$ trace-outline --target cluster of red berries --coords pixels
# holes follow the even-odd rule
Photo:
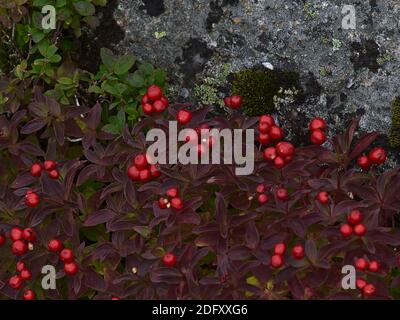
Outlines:
[[[352,210],[347,217],[347,219],[348,223],[344,224],[340,227],[340,230],[341,234],[345,237],[349,237],[354,231],[354,234],[358,236],[362,236],[366,234],[367,230],[367,229],[364,224],[361,223],[363,219],[363,217],[362,213],[358,210]]]
[[[30,189],[28,190],[27,191],[25,197],[25,202],[26,206],[33,208],[37,206],[39,204],[40,200],[39,195],[32,190]]]
[[[325,132],[327,125],[324,119],[318,117],[313,119],[312,120],[309,125],[309,129],[311,133],[310,139],[313,144],[318,145],[322,145],[327,139]]]
[[[183,207],[183,201],[179,196],[179,192],[178,188],[172,187],[167,190],[166,194],[167,198],[161,196],[159,200],[158,199],[158,204],[161,210],[162,209],[171,208],[171,207],[177,210],[181,210]]]
[[[361,155],[357,160],[357,162],[358,166],[364,170],[369,170],[372,165],[379,165],[383,164],[386,160],[387,156],[386,152],[383,148],[379,147],[375,147],[369,152],[368,156],[364,155]]]
[[[72,276],[76,274],[79,270],[79,268],[75,260],[74,254],[72,250],[68,248],[64,248],[64,246],[62,242],[58,239],[52,239],[48,241],[48,250],[55,253],[59,254],[59,258],[64,264],[64,271],[66,275]]]
[[[317,201],[323,205],[327,205],[328,204],[330,200],[329,195],[329,193],[325,191],[321,191],[317,194],[316,199]]]
[[[266,188],[264,184],[260,184],[256,187],[256,191],[258,195],[257,198],[258,202],[262,205],[267,203],[269,200],[269,198],[266,193],[265,195],[266,189]]]
[[[142,98],[141,102],[142,106],[142,109],[145,114],[150,115],[154,113],[161,113],[169,106],[169,102],[167,98],[163,95],[162,89],[158,86],[157,85],[153,85],[148,88],[146,93]]]
[[[379,271],[380,267],[380,265],[378,261],[374,260],[368,262],[365,258],[360,258],[355,261],[355,266],[359,271],[363,271],[363,272],[367,271],[375,273]],[[374,295],[376,290],[375,286],[372,284],[368,284],[366,280],[363,278],[357,278],[356,283],[356,285],[358,289],[362,290],[363,295],[367,297]]]
[[[224,98],[224,103],[228,108],[235,109],[239,109],[242,105],[242,97],[238,95],[232,95],[234,96],[229,96]]]
[[[277,142],[283,139],[284,135],[283,129],[278,126],[275,122],[274,118],[270,115],[264,115],[259,118],[259,124],[258,129],[259,133],[258,140],[262,145],[266,145],[272,143]]]
[[[176,257],[173,253],[169,252],[170,253],[166,253],[163,257],[163,264],[167,267],[173,267],[175,266],[177,262],[177,258]]]
[[[20,289],[25,281],[31,280],[32,279],[32,275],[31,271],[27,268],[26,264],[22,261],[18,261],[16,265],[16,271],[20,274],[17,274],[11,277],[8,282],[10,287],[16,290]],[[28,289],[24,291],[23,295],[23,299],[26,300],[35,300],[36,296],[33,290]]]
[[[48,176],[52,179],[59,179],[60,174],[57,168],[57,164],[55,161],[51,160],[48,160],[44,161],[43,166],[39,163],[35,163],[31,165],[30,172],[33,177],[40,177],[42,173],[43,169],[48,172]]]
[[[283,265],[284,261],[284,255],[286,251],[286,244],[282,242],[280,243],[275,244],[274,249],[274,254],[271,258],[271,266],[274,268],[279,268]],[[302,245],[298,244],[292,248],[292,257],[297,260],[302,260],[304,257],[304,248]]]
[[[133,181],[147,182],[153,179],[158,178],[161,174],[156,165],[151,165],[148,163],[148,159],[146,154],[138,154],[134,159],[132,164],[128,169],[128,177]]]
[[[25,254],[28,250],[33,250],[33,245],[36,241],[36,234],[32,228],[28,228],[22,229],[18,227],[13,227],[10,231],[10,232],[9,236],[12,242],[11,250],[13,254],[17,256],[21,256]]]

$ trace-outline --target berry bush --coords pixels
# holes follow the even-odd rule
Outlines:
[[[103,132],[102,107],[99,102],[92,106],[66,107],[36,89],[34,100],[15,111],[0,116],[0,213],[0,290],[2,298],[15,299],[345,299],[400,298],[397,248],[400,244],[398,225],[400,174],[398,168],[383,171],[381,166],[386,160],[386,150],[373,145],[378,133],[356,134],[359,119],[353,120],[343,134],[329,138],[327,122],[317,117],[309,123],[310,142],[303,146],[296,146],[285,140],[284,128],[270,115],[246,117],[239,111],[243,100],[238,96],[227,97],[224,102],[230,112],[228,117],[209,117],[210,107],[195,108],[184,104],[169,104],[161,88],[152,85],[142,97],[142,119],[131,128],[125,123],[120,135]],[[234,165],[223,164],[215,165],[149,165],[145,135],[148,129],[158,128],[167,132],[169,120],[177,120],[180,128],[205,129],[255,129],[257,134],[254,148],[256,157],[254,173],[248,176],[235,176]],[[43,290],[41,268],[46,265],[53,265],[57,272],[56,290]],[[342,267],[351,264],[357,272],[356,289],[342,289]],[[199,143],[198,154],[214,146],[211,138]]]

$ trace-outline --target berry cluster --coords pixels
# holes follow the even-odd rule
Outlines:
[[[258,195],[257,198],[258,202],[262,205],[266,204],[269,200],[268,196],[265,194],[266,188],[264,184],[260,184],[256,187],[256,191]]]
[[[141,101],[143,113],[147,115],[150,115],[154,113],[161,113],[169,106],[169,102],[167,98],[163,95],[162,89],[160,87],[156,85],[151,85],[147,90],[146,94],[143,96]]]
[[[64,264],[64,271],[66,275],[72,276],[76,275],[79,270],[79,268],[75,260],[74,254],[72,250],[68,248],[64,248],[64,246],[62,242],[58,239],[52,239],[48,241],[48,250],[51,252],[57,253],[59,254],[59,258]]]
[[[224,103],[228,108],[235,109],[239,109],[242,105],[242,97],[238,95],[232,95],[234,96],[229,96],[224,98]]]
[[[271,258],[271,266],[274,268],[279,268],[283,265],[284,261],[284,255],[286,251],[286,244],[282,242],[280,243],[275,244],[274,249],[274,253]],[[304,257],[304,248],[301,244],[296,244],[292,249],[292,257],[297,260],[302,260]]]
[[[31,280],[32,278],[32,274],[31,272],[27,267],[24,261],[18,261],[16,265],[16,270],[18,273],[10,278],[8,283],[10,287],[16,290],[20,289],[25,281]],[[29,289],[24,291],[23,295],[23,299],[26,300],[33,300],[36,298],[35,293],[31,290]]]
[[[327,125],[324,119],[318,117],[313,119],[312,120],[309,125],[309,129],[311,133],[310,139],[313,144],[318,145],[322,145],[327,139],[325,132]]]
[[[36,241],[36,234],[32,228],[28,228],[22,229],[18,227],[13,227],[10,231],[9,235],[12,242],[12,244],[11,249],[13,254],[17,256],[21,256],[25,254],[28,250],[33,250],[33,245]]]
[[[35,163],[31,165],[30,172],[33,177],[40,177],[42,173],[43,169],[47,172],[49,177],[56,180],[59,179],[60,174],[57,168],[57,164],[55,161],[51,160],[45,160],[43,164],[43,166],[39,163]]]
[[[167,190],[166,194],[167,198],[163,197],[162,197],[158,200],[158,204],[161,210],[162,209],[171,208],[171,207],[177,210],[181,210],[183,207],[183,201],[179,196],[179,192],[178,188],[172,187]]]
[[[358,258],[355,262],[355,266],[357,270],[364,272],[368,271],[374,273],[379,272],[380,266],[379,262],[375,260],[369,261],[369,263],[366,259],[362,258]],[[373,295],[376,291],[376,287],[372,284],[368,284],[366,280],[363,278],[357,278],[356,283],[357,288],[360,289],[365,297],[369,297]]]
[[[384,163],[386,161],[387,155],[384,149],[380,147],[375,147],[369,152],[368,156],[364,155],[361,155],[357,160],[357,162],[358,166],[364,170],[369,170],[372,165],[380,165]]]
[[[151,165],[148,163],[148,159],[146,154],[138,154],[134,159],[132,164],[128,169],[128,177],[133,181],[147,182],[153,179],[160,177],[161,173],[158,169],[156,165]]]
[[[348,237],[354,232],[355,235],[360,236],[360,237],[365,235],[367,231],[367,229],[364,224],[361,223],[363,219],[363,217],[362,213],[358,210],[354,210],[350,212],[350,213],[347,217],[347,219],[348,223],[344,224],[340,227],[340,231],[341,233],[345,238]]]

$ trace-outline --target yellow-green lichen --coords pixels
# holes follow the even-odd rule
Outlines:
[[[272,112],[274,109],[276,101],[285,98],[285,93],[289,90],[297,93],[299,90],[299,74],[295,72],[277,70],[261,69],[247,69],[239,72],[235,74],[233,84],[233,93],[242,96],[243,100],[243,108],[245,113],[251,116],[257,116]]]
[[[391,108],[391,121],[392,119],[390,134],[389,139],[391,147],[395,148],[400,147],[400,97],[397,97],[393,102]]]

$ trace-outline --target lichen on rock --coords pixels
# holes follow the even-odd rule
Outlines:
[[[400,147],[400,97],[396,97],[392,103],[391,110],[391,121],[392,119],[390,133],[389,137],[390,145],[392,148],[396,148]]]

